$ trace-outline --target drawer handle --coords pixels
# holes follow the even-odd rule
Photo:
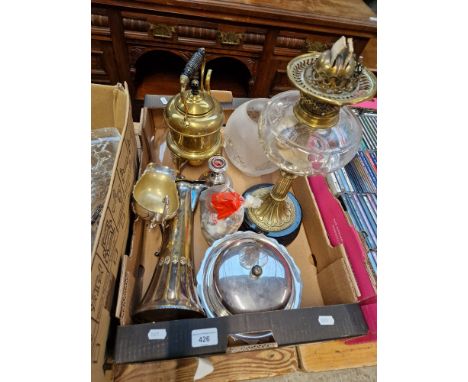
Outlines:
[[[243,37],[244,36],[240,33],[230,32],[224,32],[218,31],[217,34],[217,38],[220,43],[224,45],[228,45],[235,46],[241,44]]]
[[[308,52],[322,52],[328,49],[330,49],[329,48],[328,44],[319,41],[309,40],[311,39],[306,39],[304,45],[305,50]]]
[[[174,26],[170,26],[165,24],[150,24],[149,33],[154,37],[167,38],[171,38],[173,33],[175,30]]]

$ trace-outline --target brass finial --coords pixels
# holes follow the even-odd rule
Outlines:
[[[331,49],[322,52],[314,64],[314,70],[312,74],[312,85],[328,93],[341,93],[345,91],[353,91],[357,86],[361,70],[361,66],[356,60],[354,52],[353,42],[352,38],[346,39],[344,36],[335,42]]]

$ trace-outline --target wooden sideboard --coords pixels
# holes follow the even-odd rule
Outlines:
[[[291,88],[286,73],[286,66],[292,57],[308,51],[327,49],[339,36],[353,37],[357,54],[361,54],[371,39],[375,39],[377,31],[376,16],[362,0],[199,0],[142,0],[138,1],[92,0],[91,30],[92,34],[91,66],[92,82],[107,84],[126,81],[129,85],[134,107],[134,116],[137,121],[144,94],[174,94],[178,92],[178,78],[186,62],[198,47],[205,47],[207,52],[207,68],[213,68],[212,88],[231,90],[236,97],[266,97]]]

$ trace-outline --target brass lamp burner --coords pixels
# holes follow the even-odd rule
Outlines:
[[[292,83],[301,93],[301,99],[294,109],[295,116],[302,122],[315,128],[325,128],[333,126],[337,123],[340,107],[347,104],[355,104],[370,98],[375,94],[376,84],[376,77],[359,62],[355,58],[352,40],[341,37],[331,49],[321,53],[317,52],[308,53],[294,58],[288,63],[287,70],[288,77]]]

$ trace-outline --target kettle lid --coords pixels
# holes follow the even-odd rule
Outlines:
[[[188,116],[204,116],[210,113],[214,108],[215,104],[213,99],[208,92],[204,91],[197,92],[197,94],[193,94],[191,90],[184,91],[186,99],[187,110]],[[183,101],[181,96],[179,92],[176,96],[174,101],[177,109],[181,114],[186,114],[185,109]]]

